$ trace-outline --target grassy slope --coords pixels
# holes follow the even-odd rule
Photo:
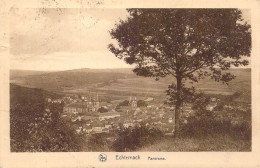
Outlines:
[[[186,139],[178,139],[168,138],[161,140],[156,143],[152,145],[147,145],[147,146],[140,149],[137,151],[146,152],[176,152],[207,151],[223,151],[227,152],[238,151],[251,151],[251,146],[250,142],[241,140],[233,139],[229,136],[228,135],[226,136],[219,136],[214,138],[210,137],[205,138],[201,139],[188,138]]]

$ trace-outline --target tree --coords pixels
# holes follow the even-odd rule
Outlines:
[[[147,102],[146,102],[143,100],[138,100],[137,102],[137,106],[140,107],[144,106],[144,107],[148,106]]]
[[[185,97],[184,92],[189,91],[185,86],[185,81],[198,82],[198,80],[208,76],[218,82],[221,81],[226,83],[235,78],[235,76],[225,71],[229,69],[233,66],[244,66],[249,64],[246,58],[250,56],[251,46],[251,26],[243,20],[241,11],[237,9],[127,9],[129,16],[126,20],[120,20],[110,32],[112,39],[117,39],[117,44],[109,44],[109,49],[117,57],[124,60],[127,64],[135,64],[136,66],[133,71],[138,75],[148,77],[154,77],[158,81],[160,77],[173,76],[176,82],[169,86],[173,105],[175,105],[175,134],[178,138],[179,131],[180,109]]]
[[[127,100],[125,100],[121,102],[117,105],[122,106],[129,106],[129,101]]]
[[[147,145],[152,144],[163,137],[163,133],[160,130],[153,128],[150,129],[143,125],[142,125],[139,127],[137,126],[133,128],[122,128],[119,130],[118,131],[118,135],[117,139],[113,142],[112,146],[114,150],[118,152],[135,151],[139,148],[141,148]]]
[[[48,103],[44,100],[52,94],[47,92],[40,89],[32,89],[14,85],[10,85],[10,95],[12,95],[10,99],[10,145],[12,152],[69,152],[81,151],[84,144],[85,137],[77,134],[74,127],[72,122],[65,121],[61,116],[63,109],[63,104],[56,104]],[[54,94],[51,98],[58,96]]]
[[[108,109],[103,107],[102,107],[98,109],[98,112],[103,113],[109,112],[108,111]]]
[[[91,135],[88,139],[87,146],[88,146],[88,150],[93,151],[103,151],[106,144],[105,139],[101,134],[95,134]]]

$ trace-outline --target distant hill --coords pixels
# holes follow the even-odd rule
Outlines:
[[[14,79],[21,77],[23,77],[33,75],[38,75],[46,73],[50,73],[52,71],[41,71],[25,70],[10,70],[10,78],[11,80]]]
[[[27,73],[20,72],[15,71],[10,73],[10,78],[11,82],[18,84],[22,86],[37,88],[40,88],[52,91],[61,91],[80,88],[91,88],[95,87],[99,85],[103,85],[117,79],[130,78],[137,76],[129,69],[75,69],[77,70],[72,70],[53,72],[39,72],[31,73],[33,72]]]
[[[97,88],[97,90],[104,92],[108,94],[142,95],[147,96],[152,94],[155,95],[160,95],[162,96],[166,94],[165,90],[169,87],[167,86],[176,80],[170,77],[162,78],[158,81],[156,81],[152,78],[137,77],[133,78],[120,79],[114,82],[104,86]],[[186,85],[189,86],[193,85],[194,87],[207,94],[213,94],[230,95],[236,92],[243,92],[244,98],[250,100],[251,94],[251,69],[232,69],[228,71],[237,77],[229,83],[229,85],[224,84],[220,82],[215,82],[214,80],[207,78],[201,80],[197,83],[190,84],[189,82],[186,82]]]
[[[122,73],[129,74],[133,74],[133,72],[131,68],[120,68],[108,69],[110,68],[106,69],[93,69],[87,68],[83,68],[81,69],[77,69],[62,71],[65,72],[84,72],[99,73],[104,72],[108,73],[106,72],[113,73]]]
[[[131,69],[127,68],[123,69],[89,69],[79,69],[63,71],[53,72],[28,72],[24,73],[16,72],[15,73],[11,72],[10,78],[12,82],[22,86],[37,88],[41,88],[47,90],[56,92],[69,93],[79,93],[91,91],[96,91],[103,94],[111,96],[112,95],[128,96],[135,95],[141,95],[145,96],[152,95],[165,95],[165,91],[168,87],[168,85],[175,81],[172,77],[163,78],[158,81],[156,81],[152,78],[139,77],[134,74]],[[193,84],[196,88],[208,94],[216,94],[229,95],[235,93],[233,92],[242,91],[247,99],[250,99],[251,95],[251,69],[236,68],[228,71],[237,76],[236,79],[232,80],[228,86],[219,82],[216,82],[210,79],[204,79],[198,82]],[[188,86],[192,84],[187,83]],[[23,74],[20,77],[19,74]]]

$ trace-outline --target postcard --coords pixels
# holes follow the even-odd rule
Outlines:
[[[1,14],[0,50],[1,58],[1,109],[0,167],[145,167],[260,167],[260,122],[259,108],[260,92],[260,56],[260,0],[238,1],[231,0],[219,1],[204,0],[194,1],[161,1],[65,0],[11,1],[1,0]]]

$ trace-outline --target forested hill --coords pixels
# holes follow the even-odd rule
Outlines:
[[[77,69],[73,70],[54,72],[49,72],[37,74],[32,74],[27,75],[23,73],[18,73],[16,69],[16,71],[11,70],[10,75],[10,80],[14,83],[23,86],[27,87],[40,88],[47,90],[56,91],[62,91],[68,89],[72,89],[86,87],[96,87],[97,85],[107,83],[119,79],[132,78],[137,76],[129,69],[96,69],[98,70],[92,69]]]
[[[11,83],[10,86],[10,101],[11,107],[16,105],[19,104],[21,105],[31,103],[29,104],[38,103],[44,101],[45,98],[58,98],[62,96],[51,92],[36,88],[28,88],[16,85],[16,84]]]

